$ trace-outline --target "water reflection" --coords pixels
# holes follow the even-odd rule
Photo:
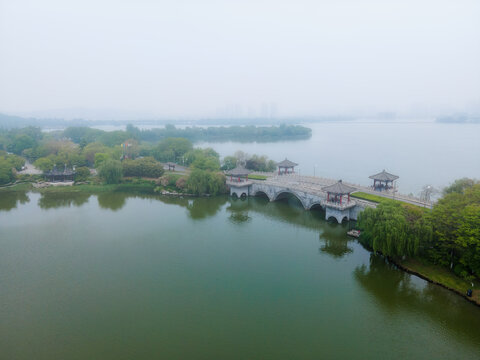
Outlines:
[[[231,199],[226,210],[232,213],[244,212],[242,213],[249,212],[249,217],[252,212],[261,214],[267,217],[285,222],[314,230],[322,230],[325,224],[323,211],[316,210],[312,211],[306,211],[301,207],[293,206],[287,201],[280,201],[270,202],[266,197],[250,197],[244,200],[237,200]]]
[[[467,337],[473,342],[480,344],[480,335],[477,330],[480,326],[480,318],[471,316],[474,305],[466,306],[464,299],[436,285],[425,282],[423,286],[417,286],[411,281],[413,276],[398,269],[381,256],[371,253],[369,266],[365,265],[358,266],[354,272],[354,277],[365,291],[374,296],[377,305],[389,314],[396,314],[400,315],[406,311],[421,316],[427,316],[432,320],[446,324],[445,329],[449,329],[451,334],[463,338]],[[465,319],[469,319],[466,324]]]
[[[61,192],[57,193],[43,193],[41,197],[38,201],[39,208],[46,209],[58,208],[61,207],[80,206],[84,204],[89,200],[90,194],[87,193],[71,192],[66,193]]]
[[[30,200],[26,192],[16,191],[2,191],[0,194],[0,211],[8,211],[16,208],[18,204],[27,204]]]
[[[320,252],[325,253],[334,257],[335,258],[341,258],[348,254],[353,252],[353,249],[347,245],[352,241],[346,234],[347,227],[342,225],[325,222],[323,228],[323,232],[319,236],[320,240],[324,243],[322,247],[319,248]]]
[[[124,207],[126,203],[126,199],[129,197],[135,197],[124,193],[102,193],[97,196],[98,203],[100,208],[115,211],[117,211]]]
[[[189,216],[193,219],[197,220],[200,219],[204,219],[208,217],[214,216],[227,201],[228,198],[225,196],[219,196],[215,197],[203,197],[192,199],[188,202],[187,208],[189,212]]]

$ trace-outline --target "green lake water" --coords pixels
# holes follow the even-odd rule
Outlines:
[[[99,195],[14,193],[2,192],[0,196],[0,359],[365,359],[480,359],[480,309],[455,294],[398,270],[347,237],[348,224],[325,223],[322,211],[304,211],[292,199],[271,203],[261,198],[235,200],[225,197],[188,199],[130,196],[116,193]]]

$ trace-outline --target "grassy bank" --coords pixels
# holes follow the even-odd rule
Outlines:
[[[266,180],[267,178],[267,176],[261,175],[248,175],[248,178],[254,180]]]
[[[472,282],[468,281],[457,276],[447,269],[423,261],[418,259],[409,259],[404,261],[398,260],[393,260],[399,267],[408,272],[416,275],[428,281],[439,285],[455,292],[480,306],[480,289],[476,288],[480,283],[478,279],[473,282],[475,287],[472,287]],[[473,289],[472,297],[467,297],[465,292],[469,289]]]
[[[429,210],[429,209],[416,205],[408,203],[398,200],[390,198],[380,196],[363,192],[356,192],[351,194],[351,197],[354,198],[370,201],[376,203],[378,203],[393,202],[402,204],[402,206],[407,206],[424,210],[424,211]]]

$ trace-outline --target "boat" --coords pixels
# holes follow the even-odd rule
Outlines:
[[[360,235],[360,231],[358,230],[353,229],[349,231],[348,230],[347,235],[358,238]]]

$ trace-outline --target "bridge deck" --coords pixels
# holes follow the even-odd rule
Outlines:
[[[271,185],[289,188],[293,190],[304,192],[320,196],[325,196],[325,193],[322,189],[323,187],[334,184],[338,180],[309,176],[303,176],[295,174],[282,175],[278,175],[274,173],[261,173],[262,175],[266,175],[267,179],[263,181],[251,180],[257,183],[262,183],[266,185]],[[386,198],[393,199],[418,206],[430,208],[432,207],[432,203],[423,201],[417,198],[396,192],[386,191],[381,192],[375,191],[370,187],[344,182],[347,185],[353,186],[359,191]],[[357,198],[355,201],[359,201]]]

